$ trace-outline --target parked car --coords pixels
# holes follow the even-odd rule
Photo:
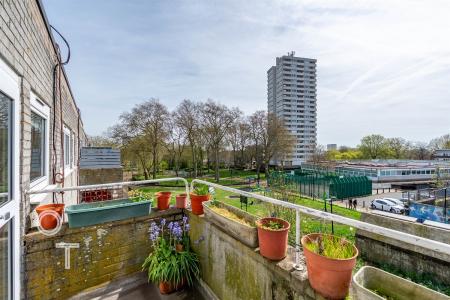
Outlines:
[[[393,213],[402,214],[404,213],[405,209],[404,207],[396,204],[387,200],[381,199],[376,199],[372,201],[371,206],[372,209],[376,209]]]
[[[392,202],[397,205],[407,207],[407,204],[405,203],[401,200],[394,198],[383,198],[383,200],[386,200]]]

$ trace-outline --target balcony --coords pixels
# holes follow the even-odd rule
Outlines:
[[[232,225],[221,226],[207,214],[197,215],[191,211],[193,199],[186,198],[186,209],[172,197],[169,208],[162,207],[158,210],[154,202],[150,213],[122,216],[120,210],[111,210],[109,214],[99,214],[83,220],[89,225],[71,222],[74,215],[83,211],[66,207],[66,214],[59,230],[54,234],[33,230],[24,237],[26,286],[25,298],[30,299],[63,299],[71,297],[75,299],[215,299],[298,299],[324,299],[310,284],[306,262],[300,241],[301,237],[316,231],[335,234],[356,242],[362,259],[358,260],[358,268],[363,264],[371,264],[363,259],[368,256],[383,256],[385,251],[408,253],[412,251],[431,256],[430,264],[450,261],[450,246],[446,242],[401,231],[401,227],[393,229],[385,223],[379,227],[381,221],[373,222],[369,218],[361,221],[355,212],[350,212],[336,203],[333,213],[320,210],[325,203],[305,197],[300,198],[294,194],[295,190],[285,188],[281,190],[275,184],[266,189],[253,185],[238,189],[196,179],[189,184],[184,178],[166,178],[164,179],[85,186],[39,191],[32,194],[49,194],[74,193],[91,195],[91,201],[102,209],[106,207],[108,202],[126,198],[136,204],[144,203],[158,191],[170,191],[174,195],[184,193],[188,195],[198,185],[209,186],[208,191],[216,201],[237,209],[237,215],[251,213],[257,218],[273,215],[281,217],[290,223],[288,243],[286,257],[280,260],[271,260],[262,256],[260,248],[248,245],[239,232],[231,231]],[[189,235],[191,248],[199,255],[201,275],[193,286],[166,296],[160,294],[156,285],[147,283],[147,279],[142,270],[142,263],[154,249],[148,234],[153,222],[181,222],[187,215],[190,226]],[[353,283],[350,294],[355,299],[360,299],[357,292]],[[392,250],[394,245],[406,250]],[[412,255],[406,260],[414,261],[416,256]],[[442,266],[443,276],[449,269]],[[448,299],[438,293],[438,299]],[[73,245],[68,251],[64,245]],[[106,222],[100,219],[110,217]]]

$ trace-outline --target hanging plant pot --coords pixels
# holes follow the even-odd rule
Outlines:
[[[287,253],[288,238],[288,234],[290,226],[289,222],[278,218],[263,218],[255,222],[257,226],[258,234],[259,247],[261,255],[271,260],[281,260],[285,258]]]
[[[61,218],[61,222],[62,222],[62,218],[64,211],[64,204],[47,204],[45,205],[41,205],[35,208],[38,215],[39,216],[43,215],[40,219],[40,225],[43,229],[48,230],[50,230],[56,228],[58,222],[57,217],[49,213],[47,214],[44,212],[52,211],[56,212]]]
[[[159,283],[159,289],[161,294],[169,294],[175,291],[175,288],[173,284],[172,283],[163,281]]]
[[[193,214],[198,215],[202,215],[204,212],[202,203],[209,200],[210,194],[202,195],[198,195],[194,193],[190,193],[191,206]]]
[[[187,195],[185,194],[180,194],[176,196],[176,207],[181,209],[185,209],[187,205]]]
[[[356,258],[358,255],[358,250],[353,244],[342,238],[329,235],[324,235],[320,233],[312,233],[304,236],[301,240],[301,242],[306,261],[308,276],[311,287],[327,299],[344,299],[348,293],[353,269],[356,263]],[[339,242],[335,248],[343,249],[344,247],[348,247],[349,258],[334,258],[321,255],[310,249],[310,245],[319,241],[324,238],[333,239],[337,239]],[[323,252],[326,247],[324,243],[320,242],[322,246],[318,246]]]
[[[157,192],[155,195],[157,199],[157,206],[158,210],[166,210],[169,208],[170,204],[171,192],[166,192],[160,191],[162,192]]]

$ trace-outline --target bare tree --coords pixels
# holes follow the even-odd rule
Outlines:
[[[199,104],[195,103],[190,100],[183,100],[178,106],[175,111],[173,115],[174,121],[177,125],[183,132],[188,142],[191,149],[192,161],[192,165],[194,172],[193,176],[196,177],[198,176],[198,162],[197,164],[198,159],[197,142],[199,138],[200,124],[200,117],[201,117]]]
[[[177,177],[180,167],[180,160],[183,152],[185,148],[187,137],[184,130],[180,127],[176,121],[175,115],[176,114],[172,113],[171,118],[167,122],[167,137],[165,145],[171,161],[173,163],[173,167]]]
[[[128,134],[134,137],[144,136],[151,149],[152,169],[152,177],[156,178],[157,171],[159,163],[159,153],[163,144],[167,130],[165,126],[169,115],[167,108],[156,99],[151,99],[135,106],[131,112],[122,114],[120,117],[121,125],[127,130]]]
[[[220,149],[225,139],[227,133],[235,120],[240,116],[241,112],[237,109],[230,109],[226,106],[209,99],[206,103],[202,104],[203,133],[209,142],[210,149],[213,154],[215,163],[215,178],[216,182],[219,182],[219,162],[220,164],[219,155]]]
[[[265,111],[257,111],[250,116],[249,116],[248,120],[250,132],[251,139],[253,143],[253,155],[255,160],[256,166],[257,178],[258,184],[260,181],[260,172],[262,165],[262,160],[263,156],[262,151],[263,137],[265,134],[267,116]]]

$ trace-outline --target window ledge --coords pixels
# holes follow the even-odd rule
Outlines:
[[[30,195],[30,204],[33,205],[39,205],[47,198],[49,194],[45,193],[43,194],[36,194]],[[34,188],[30,190],[33,191],[34,191],[46,189],[52,189],[57,188],[57,185],[46,185],[39,188],[33,187]]]

